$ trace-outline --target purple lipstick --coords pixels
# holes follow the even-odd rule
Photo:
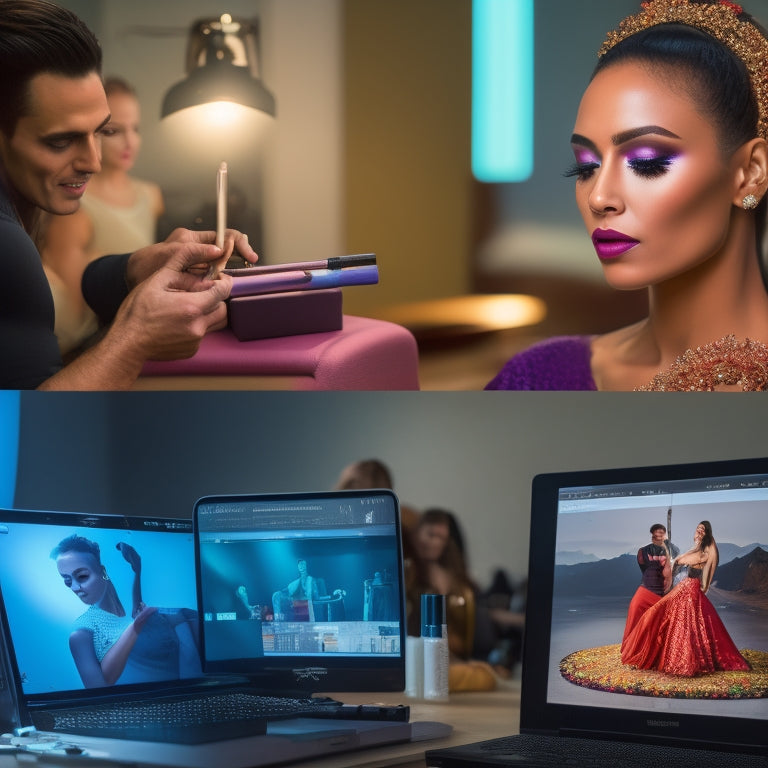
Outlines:
[[[620,232],[609,229],[596,229],[592,234],[592,239],[595,249],[600,260],[607,261],[617,258],[632,248],[640,242]]]

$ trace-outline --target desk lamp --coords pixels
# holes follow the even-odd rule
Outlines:
[[[171,87],[163,99],[161,114],[162,118],[183,109],[204,104],[227,102],[238,104],[258,110],[272,117],[276,115],[275,98],[260,79],[259,64],[259,29],[258,20],[235,19],[227,13],[217,18],[199,19],[190,26],[186,57],[186,78]]]

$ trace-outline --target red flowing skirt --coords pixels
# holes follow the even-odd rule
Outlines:
[[[713,605],[701,590],[698,579],[687,578],[643,613],[622,643],[621,658],[624,664],[643,669],[652,669],[675,675],[688,676],[719,670],[749,670],[749,665],[739,652],[726,630]]]
[[[644,613],[651,607],[661,600],[661,596],[642,586],[639,586],[630,603],[621,647],[623,652],[627,638],[630,634]]]

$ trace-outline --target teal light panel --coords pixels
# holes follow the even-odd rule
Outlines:
[[[472,11],[472,173],[478,181],[496,183],[525,181],[533,172],[534,47],[534,0],[473,0]]]
[[[6,507],[12,507],[14,503],[19,437],[20,405],[20,392],[10,390],[1,390],[0,395],[0,506]]]

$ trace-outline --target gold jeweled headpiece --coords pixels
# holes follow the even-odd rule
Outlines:
[[[756,26],[747,21],[740,20],[739,15],[743,12],[740,6],[728,0],[722,0],[717,4],[698,3],[687,0],[650,0],[641,4],[642,10],[639,14],[628,17],[621,22],[618,29],[609,33],[598,54],[600,58],[621,41],[642,30],[665,23],[678,23],[694,27],[706,32],[728,47],[746,65],[759,110],[757,135],[768,140],[768,41]]]

